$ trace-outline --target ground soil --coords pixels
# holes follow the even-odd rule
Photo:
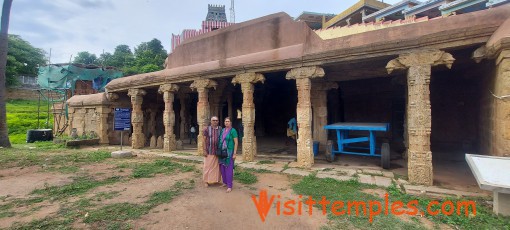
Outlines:
[[[291,186],[299,181],[299,177],[270,173],[255,173],[258,179],[257,183],[249,185],[244,185],[234,180],[234,190],[230,193],[226,193],[226,188],[215,185],[206,188],[201,182],[201,163],[184,163],[195,165],[197,171],[167,174],[159,174],[154,177],[136,179],[128,177],[132,174],[131,169],[116,167],[121,163],[141,163],[152,162],[153,156],[138,156],[137,158],[126,160],[110,159],[102,163],[97,163],[79,166],[78,172],[70,173],[50,172],[38,166],[22,168],[14,167],[0,170],[0,205],[22,198],[26,199],[32,197],[31,192],[35,189],[40,189],[46,186],[59,186],[71,183],[74,177],[88,175],[100,181],[113,176],[119,176],[125,179],[114,184],[98,187],[89,191],[84,195],[77,197],[73,197],[65,201],[46,201],[12,209],[18,214],[11,217],[0,218],[0,228],[8,228],[16,222],[26,223],[35,220],[57,215],[59,211],[65,205],[83,198],[91,198],[94,205],[98,207],[109,204],[125,202],[143,204],[153,192],[168,190],[178,181],[195,182],[195,187],[191,189],[183,189],[184,193],[175,198],[171,202],[162,204],[154,208],[147,214],[138,219],[125,221],[136,229],[225,229],[318,229],[329,224],[329,220],[320,210],[314,207],[310,216],[306,207],[301,215],[295,214],[290,216],[278,215],[276,209],[276,201],[299,200],[299,195],[294,193]],[[263,223],[251,196],[258,196],[262,189],[266,190],[269,195],[275,195],[275,203]],[[75,228],[89,229],[95,227],[78,220],[71,226]],[[364,192],[380,196],[386,192],[381,189],[371,189]],[[101,194],[115,194],[111,197],[101,197]],[[430,223],[423,225],[431,227]],[[89,215],[83,212],[83,216]]]

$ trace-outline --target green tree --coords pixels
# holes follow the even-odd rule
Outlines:
[[[11,8],[12,4],[12,0],[4,0],[2,10],[0,25],[0,88],[0,147],[5,147],[9,148],[11,145],[8,134],[8,130],[6,118],[6,105],[5,101],[6,83],[6,68],[7,60],[8,38],[8,32],[10,13]]]
[[[98,63],[103,66],[114,66],[112,62],[113,58],[112,60],[113,55],[111,53],[107,52],[102,54],[101,54],[98,59]]]
[[[165,60],[167,56],[167,51],[163,47],[160,40],[154,38],[151,41],[142,43],[135,48],[135,62],[138,69],[140,73],[152,72],[163,69],[163,65]]]
[[[95,54],[92,54],[86,51],[81,51],[83,52],[79,52],[75,58],[74,57],[73,63],[76,63],[88,65],[91,64],[96,65],[98,64],[98,60]]]
[[[115,49],[110,62],[112,67],[113,66],[121,69],[125,67],[129,67],[133,65],[134,63],[134,56],[129,46],[125,45],[118,45]]]
[[[8,50],[7,59],[6,78],[7,86],[14,86],[18,83],[17,80],[17,76],[22,75],[37,75],[37,71],[38,66],[46,64],[45,56],[45,52],[41,49],[33,47],[30,43],[24,40],[18,35],[8,35]]]

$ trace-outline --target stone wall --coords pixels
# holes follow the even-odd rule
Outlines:
[[[390,123],[390,127],[397,125],[392,122],[394,114],[393,111],[393,101],[400,98],[405,98],[405,92],[403,86],[395,82],[392,83],[391,78],[374,78],[374,79],[340,82],[338,83],[341,96],[340,108],[336,108],[341,113],[343,113],[344,122],[359,122],[382,123]],[[376,132],[378,137],[383,137],[387,139],[391,138],[393,132]],[[343,103],[343,111],[342,111],[342,101]]]
[[[479,133],[480,93],[485,90],[480,87],[481,76],[468,72],[475,72],[473,69],[469,68],[458,71],[453,67],[452,71],[434,72],[432,74],[430,86],[430,92],[432,123],[431,144],[432,151],[459,153],[475,153],[479,144]]]
[[[480,122],[479,124],[481,145],[479,147],[479,154],[499,156],[510,156],[510,100],[508,97],[504,98],[501,97],[510,95],[510,80],[509,76],[510,65],[504,61],[500,61],[498,66],[498,60],[483,60],[482,63],[485,63],[487,72],[484,76],[484,80],[481,87],[481,91]]]
[[[13,99],[34,100],[38,100],[39,96],[39,92],[35,89],[29,88],[7,88],[6,93],[6,99],[8,100]],[[55,93],[50,93],[50,97],[54,99],[59,99],[60,97],[61,96]],[[43,91],[43,92],[46,98],[47,96],[47,91]],[[44,100],[43,96],[42,98],[41,96],[41,100]]]

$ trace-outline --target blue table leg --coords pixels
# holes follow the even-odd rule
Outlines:
[[[342,131],[343,130],[337,130],[337,135],[338,139],[337,143],[338,147],[338,151],[343,151],[343,143],[344,135]]]
[[[375,135],[373,131],[369,131],[370,135],[370,155],[374,155],[375,153]]]

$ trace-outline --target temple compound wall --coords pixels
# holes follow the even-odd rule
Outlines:
[[[68,102],[70,110],[70,124],[80,132],[96,129],[103,143],[117,143],[116,134],[111,127],[112,107],[121,106],[132,108],[132,129],[129,135],[132,148],[160,147],[167,151],[176,150],[178,141],[186,138],[186,131],[191,123],[197,124],[200,141],[211,116],[216,115],[222,119],[230,115],[241,134],[239,151],[244,161],[254,161],[260,151],[256,146],[260,139],[281,135],[289,118],[295,116],[299,130],[295,144],[297,163],[300,167],[311,168],[315,162],[313,143],[318,140],[323,150],[328,140],[333,140],[337,137],[323,129],[325,125],[340,122],[381,122],[390,124],[390,132],[377,134],[377,140],[391,143],[392,156],[402,155],[406,159],[409,180],[415,184],[432,185],[434,180],[433,159],[457,157],[467,152],[488,155],[509,156],[510,146],[510,4],[485,10],[426,21],[344,36],[322,39],[302,22],[297,22],[284,13],[270,15],[217,30],[191,39],[180,45],[167,58],[164,70],[115,79],[106,86],[108,93],[72,97]],[[198,141],[197,154],[202,155],[204,146]]]

